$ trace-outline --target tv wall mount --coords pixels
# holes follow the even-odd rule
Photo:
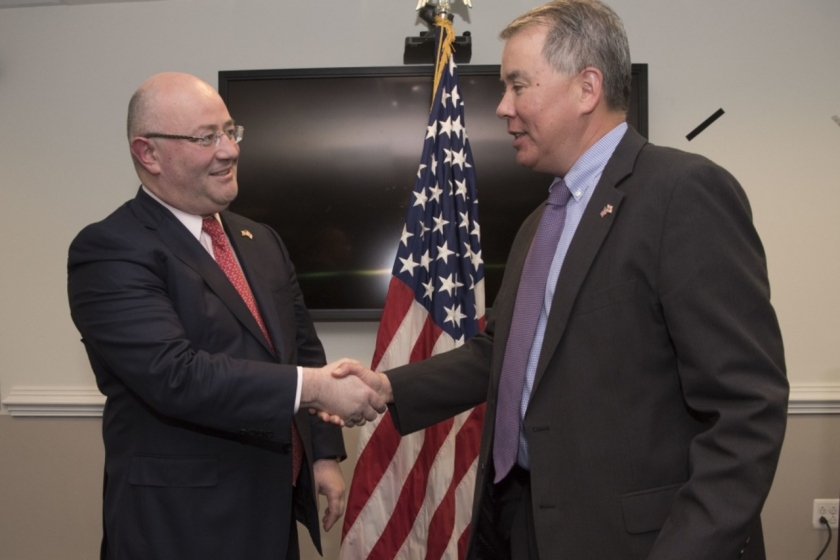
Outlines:
[[[420,0],[417,7],[418,15],[430,29],[422,32],[417,36],[410,36],[405,38],[404,59],[404,64],[435,64],[436,59],[434,27],[436,17],[444,17],[452,21],[454,17],[451,11],[451,1],[442,0],[437,4]],[[471,58],[471,33],[467,31],[461,36],[456,36],[453,52],[456,63],[469,63]],[[470,0],[464,0],[465,5],[472,8]]]

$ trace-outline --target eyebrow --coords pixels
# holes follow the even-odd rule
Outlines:
[[[198,127],[197,126],[197,130],[201,131],[202,130],[213,131],[217,129],[216,124],[205,124]],[[225,130],[235,125],[235,119],[230,119],[221,125],[221,130]]]
[[[519,70],[513,70],[509,72],[504,76],[500,77],[500,81],[503,83],[516,80],[522,77],[522,72]]]

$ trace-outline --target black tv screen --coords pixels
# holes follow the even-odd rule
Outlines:
[[[432,87],[432,66],[226,71],[219,72],[219,91],[235,121],[245,127],[238,172],[240,193],[230,209],[274,228],[287,244],[307,306],[316,320],[377,320],[381,313],[424,142]],[[459,89],[465,105],[465,123],[475,163],[487,308],[491,306],[500,284],[506,258],[517,229],[526,216],[545,200],[552,178],[518,166],[505,123],[494,114],[503,92],[498,65],[459,65]],[[627,122],[647,137],[647,65],[634,63],[631,105]]]

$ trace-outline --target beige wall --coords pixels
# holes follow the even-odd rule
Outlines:
[[[0,560],[91,560],[98,558],[101,536],[101,502],[104,453],[101,437],[101,420],[97,418],[17,418],[0,414],[0,531]],[[340,529],[340,524],[324,536],[324,558],[338,559]],[[303,560],[320,558],[306,533],[301,531]],[[355,462],[355,456],[341,465],[349,482]],[[355,434],[347,433],[348,449],[355,449]]]
[[[53,419],[0,417],[0,497],[0,560],[91,560],[98,557],[101,528],[100,516],[103,454],[99,419]],[[795,415],[790,418],[788,432],[775,482],[762,515],[769,560],[799,560],[815,558],[827,538],[827,532],[812,530],[810,522],[812,498],[840,497],[840,416]],[[339,526],[324,537],[325,559],[337,559]],[[314,560],[318,557],[307,537],[303,536],[304,560]],[[824,560],[836,558],[837,540],[836,535]],[[344,463],[345,474],[349,477],[353,464],[353,460]],[[349,440],[356,439],[346,430]]]
[[[72,5],[0,9],[0,251],[6,264],[0,268],[0,425],[0,560],[93,558],[98,541],[102,459],[98,419],[11,418],[9,405],[30,398],[49,409],[53,396],[83,404],[95,388],[84,352],[66,311],[65,264],[68,242],[83,225],[102,218],[134,193],[137,185],[124,140],[125,106],[132,91],[150,74],[164,70],[186,70],[215,84],[220,69],[401,65],[404,38],[423,29],[413,13],[416,0],[162,0],[138,1],[72,0]],[[776,483],[765,513],[772,560],[814,558],[825,533],[809,528],[811,499],[837,496],[840,491],[840,461],[836,445],[840,412],[840,359],[836,350],[840,323],[840,221],[836,217],[840,202],[840,129],[830,117],[840,114],[840,72],[836,72],[840,40],[840,4],[835,0],[611,0],[627,25],[634,61],[650,64],[650,137],[653,142],[707,155],[733,172],[748,193],[767,253],[774,301],[782,327],[795,406],[800,412],[820,406],[831,415],[794,415]],[[475,0],[473,11],[457,7],[456,31],[472,31],[474,64],[498,64],[502,48],[495,35],[511,19],[540,0]],[[330,359],[348,354],[369,361],[376,325],[319,324]],[[721,106],[727,113],[691,143],[684,136]]]

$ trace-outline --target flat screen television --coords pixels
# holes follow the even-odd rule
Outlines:
[[[286,243],[307,305],[315,320],[375,320],[380,317],[422,150],[431,100],[432,66],[219,71],[219,91],[235,121],[246,128],[239,163],[239,194],[230,209],[274,228]],[[544,201],[552,178],[518,166],[505,123],[494,114],[503,91],[497,65],[464,65],[459,66],[459,89],[465,104],[465,122],[475,163],[487,307],[491,307],[500,284],[509,248],[520,224],[531,211]],[[645,137],[648,133],[647,64],[634,64],[629,123]]]

